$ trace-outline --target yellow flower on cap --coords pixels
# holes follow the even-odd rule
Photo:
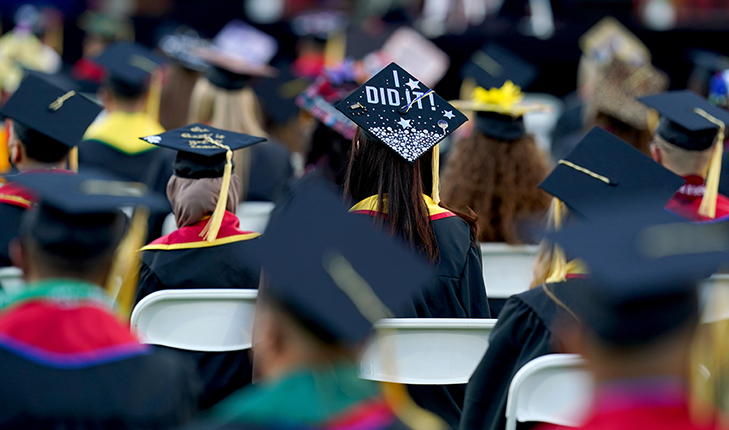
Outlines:
[[[515,85],[510,81],[506,81],[501,88],[492,88],[488,90],[482,87],[475,88],[472,93],[472,99],[474,102],[491,105],[495,105],[501,107],[506,112],[511,111],[512,107],[523,100],[524,96],[520,87]]]

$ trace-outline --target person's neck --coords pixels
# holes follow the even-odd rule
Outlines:
[[[110,103],[106,106],[106,110],[110,113],[117,112],[134,113],[142,111],[144,108],[144,99],[136,101],[130,102],[116,100],[112,103]]]
[[[49,163],[41,162],[34,160],[26,160],[15,164],[15,167],[21,172],[33,170],[40,170],[67,169],[67,160],[64,158],[63,160],[53,163]]]

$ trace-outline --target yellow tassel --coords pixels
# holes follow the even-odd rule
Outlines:
[[[547,283],[554,283],[566,281],[567,267],[567,263],[565,254],[561,247],[555,244],[552,253],[552,259],[550,270],[545,281]],[[553,198],[553,214],[554,230],[556,231],[561,229],[563,221],[563,204],[558,198]]]
[[[74,172],[78,172],[78,148],[79,147],[75,146],[74,147],[70,149],[69,153],[68,158],[69,169]]]
[[[199,235],[209,242],[213,242],[217,237],[227,205],[227,200],[232,172],[232,158],[233,152],[227,147],[226,157],[226,161],[223,178],[217,203],[213,213],[205,227]]]
[[[147,114],[156,121],[159,121],[159,116],[163,78],[163,74],[161,69],[158,69],[152,73],[151,77],[150,86],[144,110]]]
[[[149,213],[147,209],[139,207],[134,212],[129,230],[117,249],[115,259],[107,283],[107,292],[114,298],[117,311],[120,317],[126,320],[130,317],[137,291],[140,266],[140,260],[137,252],[144,244],[147,234],[147,224]]]
[[[439,171],[439,144],[437,144],[433,147],[432,164],[432,191],[431,196],[433,200],[436,205],[440,203],[439,190],[440,190]]]
[[[382,389],[385,400],[399,420],[403,422],[408,427],[412,429],[427,430],[445,430],[449,428],[447,424],[438,416],[417,406],[408,394],[406,386],[401,384],[389,383],[382,383]]]
[[[326,42],[325,51],[325,65],[328,67],[333,67],[343,62],[346,56],[346,32],[339,30],[341,31],[336,31],[330,34]]]
[[[716,215],[716,207],[721,170],[725,130],[725,124],[720,120],[714,117],[701,109],[694,109],[694,112],[705,118],[719,127],[712,154],[708,170],[704,195],[701,202],[698,213],[699,215],[714,219]]]

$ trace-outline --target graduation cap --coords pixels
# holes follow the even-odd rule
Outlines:
[[[395,63],[391,63],[341,102],[336,105],[336,109],[353,121],[367,133],[386,145],[404,159],[411,163],[432,148],[467,120],[462,113]],[[440,201],[438,174],[439,169],[438,148],[433,149],[433,186],[432,197],[436,204]]]
[[[267,227],[253,258],[258,260],[268,280],[265,291],[303,321],[311,331],[326,339],[347,346],[357,345],[367,336],[376,320],[393,316],[405,305],[410,302],[413,294],[423,288],[433,272],[428,265],[402,244],[378,231],[370,220],[348,212],[337,193],[321,179],[308,177],[295,186],[292,195],[278,206]]]
[[[108,83],[120,94],[131,97],[142,94],[146,90],[148,79],[157,69],[166,62],[166,58],[153,52],[147,48],[137,43],[125,42],[118,42],[111,45],[101,54],[92,60],[107,69],[108,75]]]
[[[184,68],[195,71],[203,71],[208,64],[198,56],[194,55],[194,51],[199,48],[208,47],[210,42],[200,37],[195,30],[183,27],[171,34],[168,34],[162,37],[158,45],[164,54],[178,62]]]
[[[725,223],[696,224],[687,222],[662,209],[629,201],[585,223],[572,225],[552,235],[551,239],[557,242],[568,252],[577,256],[587,263],[590,271],[590,281],[585,290],[586,305],[580,315],[595,334],[609,343],[626,346],[648,342],[693,319],[698,319],[698,302],[696,285],[699,280],[709,277],[722,263],[729,260],[729,226]]]
[[[522,88],[528,87],[537,77],[537,67],[505,48],[493,42],[489,42],[480,49],[474,52],[461,70],[462,79],[473,78],[478,86],[485,88],[499,88],[509,81]]]
[[[520,88],[509,80],[500,88],[492,88],[487,90],[482,87],[474,88],[470,100],[460,100],[451,102],[454,107],[466,111],[476,112],[476,128],[482,133],[497,140],[506,141],[514,141],[523,137],[526,133],[523,118],[524,114],[532,112],[548,112],[552,108],[544,104],[532,102],[523,102],[524,96]]]
[[[560,160],[555,168],[539,187],[564,202],[571,210],[583,217],[589,219],[599,216],[605,207],[638,195],[650,200],[656,207],[663,208],[685,181],[614,135],[598,127],[593,127],[564,159]]]
[[[44,74],[36,73],[28,73],[17,90],[0,109],[0,115],[12,119],[17,125],[15,131],[19,134],[24,134],[22,140],[24,145],[43,145],[36,152],[46,152],[64,155],[81,141],[87,128],[95,119],[101,111],[101,107],[94,102],[74,90],[60,87]],[[70,162],[72,169],[76,167],[73,158]],[[35,132],[46,138],[40,138],[34,136]]]
[[[650,52],[643,42],[611,15],[602,19],[581,36],[579,40],[579,45],[584,54],[596,60],[600,63],[608,63],[612,58],[617,57],[625,61],[637,66],[648,64],[652,61]]]
[[[216,207],[208,223],[201,233],[210,242],[216,239],[225,210],[233,165],[232,159],[233,151],[266,141],[267,139],[215,128],[199,123],[195,123],[187,126],[162,133],[163,134],[141,137],[140,139],[152,144],[172,149],[177,151],[177,155],[173,163],[174,174],[180,177],[194,179],[223,177],[222,184]]]

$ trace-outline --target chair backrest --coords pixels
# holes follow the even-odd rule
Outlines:
[[[263,232],[267,225],[270,214],[275,206],[273,202],[243,202],[238,206],[237,213],[240,223],[240,229],[244,231]],[[176,221],[173,213],[168,214],[163,223],[162,230],[163,235],[169,234],[177,229]]]
[[[181,290],[163,290],[150,294],[139,302],[132,312],[131,325],[138,333],[143,343],[153,344],[194,351],[230,351],[246,349],[252,347],[252,332],[256,300],[258,291],[247,289],[183,289]]]
[[[702,323],[710,323],[719,321],[729,319],[729,274],[715,274],[703,282],[700,289],[700,300],[702,308]]]
[[[480,319],[397,318],[381,320],[376,326],[379,335],[373,338],[366,347],[360,361],[360,377],[370,380],[410,384],[433,385],[461,384],[466,383],[481,360],[487,348],[490,333],[496,323],[496,319]],[[388,361],[383,363],[383,357],[387,357]]]
[[[516,422],[542,422],[571,427],[579,426],[585,418],[592,401],[593,385],[592,379],[584,366],[584,360],[577,354],[551,354],[534,359],[522,367],[515,375],[509,387],[506,410],[506,430],[516,430]]]
[[[23,274],[22,270],[16,267],[4,267],[0,269],[0,286],[5,293],[13,293],[21,290],[25,287],[25,282],[23,278]]]
[[[511,245],[504,243],[483,243],[481,247],[483,266],[483,276],[489,298],[504,299],[516,294],[527,291],[533,276],[534,265],[538,247],[534,245]]]

